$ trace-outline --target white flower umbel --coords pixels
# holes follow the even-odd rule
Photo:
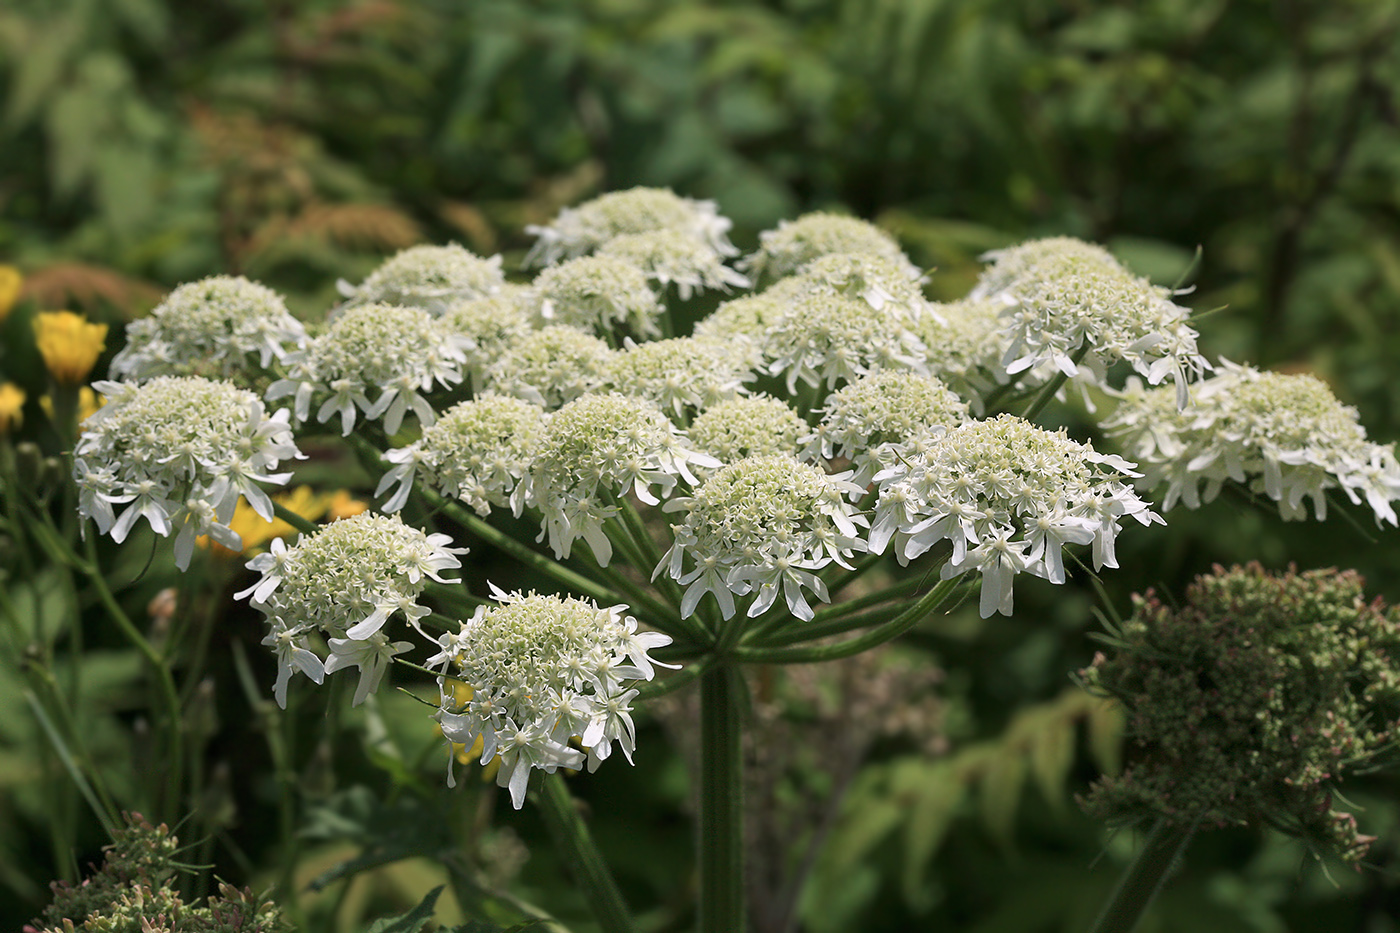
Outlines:
[[[273,520],[273,504],[260,483],[285,484],[291,473],[273,473],[281,460],[299,458],[285,409],[269,417],[259,397],[229,383],[194,377],[159,376],[141,385],[111,382],[97,382],[94,387],[107,397],[107,404],[87,419],[75,450],[74,476],[80,495],[79,511],[119,542],[124,541],[139,518],[145,518],[155,532],[166,537],[173,532],[176,563],[182,570],[188,567],[198,535],[208,535],[232,550],[241,549],[241,538],[229,527],[240,495],[267,521]],[[124,506],[119,516],[113,506]]]
[[[763,346],[768,329],[790,309],[790,302],[781,295],[765,293],[747,295],[722,302],[711,314],[696,323],[692,333],[695,338],[723,342],[736,359],[736,363],[750,370],[756,370],[763,365]]]
[[[784,376],[789,394],[795,391],[798,380],[812,386],[824,385],[828,389],[881,369],[923,370],[925,349],[909,327],[908,316],[892,303],[877,309],[862,300],[816,291],[791,303],[788,310],[771,325],[763,344],[770,374]]]
[[[653,678],[656,666],[668,666],[649,657],[649,651],[672,642],[666,634],[641,630],[623,605],[602,608],[587,600],[495,591],[500,607],[479,607],[458,633],[440,636],[441,652],[428,663],[442,666],[441,706],[436,716],[447,741],[472,747],[480,737],[482,765],[500,756],[497,785],[508,788],[514,808],[522,807],[532,767],[551,774],[559,768],[595,770],[618,747],[630,763],[635,749],[635,729],[631,714],[638,691],[630,684]],[[447,677],[465,684],[466,703],[458,703]],[[587,754],[569,746],[571,739],[579,739]],[[450,755],[448,784],[455,784]]]
[[[740,269],[750,273],[756,278],[777,279],[797,271],[814,260],[833,254],[861,254],[881,256],[903,266],[907,277],[917,281],[923,274],[907,258],[892,236],[870,223],[853,217],[821,212],[804,214],[793,221],[782,221],[777,229],[760,233],[760,248],[740,262]]]
[[[911,372],[887,371],[863,377],[828,397],[818,428],[802,438],[804,459],[841,457],[849,460],[854,473],[850,480],[858,485],[866,485],[876,473],[891,466],[909,453],[908,442],[919,435],[925,444],[930,436],[967,421],[968,406],[938,379]]]
[[[695,486],[693,467],[719,467],[717,460],[689,449],[683,435],[654,404],[642,399],[612,394],[583,396],[550,415],[516,495],[542,512],[543,526],[538,541],[547,538],[557,559],[568,558],[574,541],[583,538],[602,567],[609,563],[612,549],[602,524],[619,512],[615,499],[631,494],[651,506],[661,501],[651,487],[659,487],[661,496],[669,496],[679,479]]]
[[[401,510],[416,478],[449,497],[460,499],[484,518],[494,506],[512,505],[517,517],[522,509],[518,499],[512,502],[512,494],[528,466],[535,444],[543,432],[544,412],[538,405],[513,397],[489,395],[460,403],[447,411],[413,445],[388,451],[384,458],[394,465],[382,478],[375,493],[378,497],[398,485],[383,508],[387,513]]]
[[[909,326],[922,342],[926,350],[925,363],[930,374],[936,376],[960,396],[969,400],[973,413],[983,414],[983,400],[988,393],[1010,380],[1001,364],[1006,345],[1000,313],[1007,306],[1005,301],[994,299],[979,299],[933,305],[934,314],[919,314]]]
[[[839,295],[863,301],[877,311],[883,311],[889,305],[911,317],[918,315],[939,313],[921,292],[926,277],[901,257],[897,259],[878,254],[860,253],[834,253],[817,258],[803,266],[797,273],[770,289],[780,294],[791,288],[806,288],[812,291]]]
[[[505,283],[501,257],[482,258],[454,242],[446,245],[422,245],[404,249],[383,263],[358,286],[351,286],[343,281],[338,285],[346,300],[342,307],[348,308],[369,304],[385,304],[419,308],[437,316],[459,301],[488,297],[497,293]]]
[[[464,339],[470,345],[464,347],[464,370],[469,379],[473,392],[480,393],[484,390],[487,369],[511,347],[534,329],[534,318],[537,312],[537,302],[530,299],[535,294],[532,289],[522,290],[509,284],[502,293],[488,298],[473,299],[453,304],[442,316],[442,326],[447,332]]]
[[[685,234],[722,256],[738,255],[725,236],[732,225],[730,220],[719,215],[714,202],[683,198],[666,189],[638,187],[633,189],[605,194],[574,208],[565,208],[549,226],[528,226],[525,231],[539,238],[525,259],[525,266],[551,265],[561,260],[586,255],[618,236],[673,231]]]
[[[691,442],[696,448],[727,464],[749,457],[777,455],[797,456],[799,439],[811,431],[808,425],[785,401],[765,395],[758,395],[719,402],[695,418],[688,431]]]
[[[826,587],[815,572],[833,562],[849,567],[848,558],[866,549],[860,529],[868,523],[845,499],[864,492],[841,475],[829,475],[792,457],[779,455],[747,458],[719,469],[689,498],[677,498],[666,504],[665,511],[686,510],[685,522],[673,526],[676,541],[656,569],[686,587],[681,606],[682,618],[692,615],[704,593],[712,593],[726,620],[736,613],[734,597],[758,592],[747,613],[752,618],[770,610],[781,590],[788,611],[797,618],[810,621],[814,614],[803,591],[808,589],[822,602],[829,602]]]
[[[1400,498],[1400,467],[1393,446],[1370,443],[1354,408],[1338,401],[1324,382],[1312,375],[1265,372],[1224,361],[1219,374],[1193,386],[1191,405],[1177,412],[1169,390],[1131,386],[1105,427],[1143,467],[1139,488],[1150,489],[1166,484],[1163,507],[1169,509],[1179,501],[1194,509],[1216,497],[1226,480],[1239,482],[1275,501],[1283,519],[1306,519],[1305,500],[1311,500],[1317,519],[1326,518],[1327,490],[1340,488],[1354,504],[1366,500],[1379,522],[1398,523],[1393,502]]]
[[[623,350],[613,357],[608,373],[607,386],[620,393],[645,398],[655,403],[682,424],[694,414],[720,401],[733,398],[745,391],[743,383],[752,380],[753,374],[744,365],[745,360],[723,341],[694,338],[676,338],[637,344],[627,340]]]
[[[343,434],[349,436],[360,414],[371,421],[382,419],[385,433],[395,434],[410,409],[424,426],[433,424],[436,413],[423,395],[438,385],[445,387],[461,382],[467,339],[451,333],[424,309],[372,304],[354,307],[337,316],[327,331],[314,338],[306,349],[289,357],[289,376],[270,385],[267,395],[269,400],[293,396],[297,421],[304,422],[310,419],[314,405],[316,421],[323,423],[339,415]]]
[[[139,382],[163,375],[197,375],[230,379],[249,384],[302,345],[308,340],[303,324],[290,314],[281,297],[270,289],[242,277],[214,276],[176,287],[148,316],[127,324],[125,347],[112,359],[110,375],[124,381]]]
[[[452,582],[439,574],[460,565],[459,555],[467,549],[450,547],[448,535],[429,535],[395,517],[367,512],[320,527],[313,535],[302,534],[292,548],[275,539],[270,551],[255,558],[246,566],[262,575],[259,580],[234,598],[252,597],[251,604],[265,614],[272,630],[264,643],[274,647],[280,659],[276,699],[284,707],[286,683],[296,668],[319,680],[314,671],[328,672],[352,666],[361,670],[356,704],[376,687],[390,657],[407,649],[403,642],[391,642],[381,632],[392,616],[401,613],[414,628],[430,610],[417,601],[429,581]],[[308,637],[315,632],[328,639],[332,657],[322,666],[306,657],[315,657]]]
[[[733,288],[747,288],[751,284],[745,276],[725,264],[724,257],[711,246],[685,231],[664,230],[656,232],[622,235],[609,241],[598,250],[597,255],[623,261],[639,269],[662,290],[674,284],[680,300],[688,300],[695,293],[706,290],[728,291]]]
[[[890,544],[902,565],[941,542],[949,541],[953,552],[941,572],[944,580],[974,570],[982,573],[981,616],[1012,612],[1012,579],[1017,573],[1028,572],[1060,584],[1065,580],[1062,551],[1065,544],[1092,544],[1094,567],[1117,567],[1114,546],[1121,518],[1129,515],[1143,525],[1162,521],[1127,483],[1133,478],[1132,464],[1072,440],[1062,432],[1049,432],[1012,415],[1003,415],[991,420],[968,422],[932,439],[923,452],[876,476],[881,490],[869,538],[870,550],[882,554]]]
[[[573,327],[554,325],[528,333],[510,345],[486,371],[484,383],[487,390],[522,398],[551,410],[605,385],[614,352],[603,340]]]
[[[664,310],[643,271],[636,266],[621,259],[598,255],[576,258],[545,269],[538,275],[533,284],[541,298],[541,314],[545,322],[569,325],[596,332],[609,333],[621,326],[637,336],[659,336],[660,332],[655,322]]]
[[[1187,403],[1189,382],[1211,366],[1197,351],[1197,332],[1186,323],[1190,311],[1172,302],[1172,292],[1131,274],[1103,249],[1068,238],[1052,238],[986,254],[992,264],[969,297],[1005,299],[1009,302],[1002,314],[1007,343],[1001,364],[1010,375],[1029,370],[1041,379],[1058,372],[1085,384],[1107,388],[1107,368],[1123,359],[1150,384],[1158,385],[1170,376],[1175,384],[1179,408]]]

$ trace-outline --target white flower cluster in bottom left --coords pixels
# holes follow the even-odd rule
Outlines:
[[[591,601],[548,595],[505,593],[493,587],[493,597],[503,605],[478,608],[457,632],[440,636],[441,651],[427,663],[441,666],[442,700],[436,717],[448,741],[472,747],[480,736],[482,765],[499,755],[498,785],[509,788],[514,808],[522,807],[531,768],[553,773],[560,767],[578,769],[586,762],[590,771],[611,754],[615,742],[630,762],[636,739],[630,704],[639,692],[629,681],[653,679],[656,665],[670,667],[647,656],[650,650],[672,642],[664,633],[637,630],[638,622],[624,613],[626,606],[600,607]],[[448,677],[465,686],[463,692],[450,689]],[[569,746],[570,738],[579,738],[585,752]],[[448,785],[455,784],[450,755]],[[468,696],[462,704],[454,697]]]

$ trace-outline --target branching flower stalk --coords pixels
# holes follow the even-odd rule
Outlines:
[[[1400,487],[1393,448],[1370,443],[1350,410],[1312,383],[1223,364],[1213,379],[1174,293],[1135,276],[1102,248],[1061,237],[996,252],[968,300],[936,305],[924,295],[925,275],[886,232],[856,218],[812,213],[761,235],[758,249],[738,263],[717,205],[650,188],[603,195],[535,228],[531,281],[507,281],[501,262],[452,245],[412,247],[342,293],[346,301],[306,329],[288,317],[277,295],[246,279],[214,278],[179,288],[131,331],[103,390],[109,404],[86,423],[73,463],[81,513],[120,543],[142,519],[186,566],[199,534],[236,548],[235,510],[250,507],[301,532],[253,557],[243,597],[266,618],[264,644],[278,660],[273,696],[284,705],[292,678],[343,683],[354,668],[356,705],[397,676],[435,679],[435,717],[453,756],[473,744],[518,809],[541,777],[546,818],[584,868],[579,876],[603,930],[631,932],[631,919],[557,773],[645,755],[634,721],[648,699],[697,680],[700,692],[700,930],[733,933],[745,926],[741,817],[744,664],[811,663],[849,657],[887,643],[976,591],[980,616],[1009,613],[1026,574],[1062,585],[1083,552],[1097,571],[1116,568],[1118,535],[1147,535],[1178,500],[1197,507],[1228,482],[1249,483],[1294,518],[1332,487],[1391,524]],[[337,434],[374,479],[374,510],[318,526],[263,489],[289,481],[299,433]],[[1071,385],[1120,400],[1103,424],[1123,452],[1033,423]],[[688,336],[671,337],[671,302],[711,289],[725,298]],[[474,564],[487,548],[509,557],[552,592],[482,578]],[[1013,389],[1029,400],[1022,417],[996,411]],[[1131,692],[1096,666],[1104,690]],[[1190,821],[1225,818],[1206,807]]]

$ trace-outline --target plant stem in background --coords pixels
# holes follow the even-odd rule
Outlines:
[[[1090,933],[1131,933],[1162,888],[1195,832],[1195,825],[1185,826],[1160,818],[1149,834],[1142,849],[1124,874],[1109,901]]]
[[[543,776],[539,792],[534,798],[555,843],[562,851],[566,862],[582,887],[594,916],[605,933],[635,933],[636,928],[604,858],[598,850],[586,825],[578,811],[563,774],[557,772]]]

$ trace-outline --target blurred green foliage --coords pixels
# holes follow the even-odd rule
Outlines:
[[[1400,433],[1400,4],[1379,0],[1080,0],[1052,5],[1023,0],[279,0],[9,0],[0,11],[0,259],[25,271],[25,303],[5,331],[12,345],[32,308],[75,307],[111,321],[142,312],[174,284],[218,272],[243,272],[281,290],[309,317],[331,302],[336,277],[358,279],[387,253],[414,242],[456,239],[475,250],[520,258],[525,227],[594,192],[646,183],[717,200],[748,249],[759,231],[808,209],[838,207],[880,220],[934,273],[931,290],[945,300],[968,289],[982,251],[1036,235],[1069,234],[1106,243],[1133,268],[1170,285],[1202,247],[1191,305],[1225,310],[1200,321],[1206,351],[1269,366],[1312,369],[1330,380],[1382,443]],[[1090,714],[1060,699],[1067,672],[1086,663],[1095,592],[1029,587],[1014,620],[977,621],[965,610],[918,631],[910,642],[939,656],[965,723],[948,758],[929,760],[898,747],[880,749],[837,810],[801,912],[808,929],[906,929],[914,924],[980,932],[1084,929],[1126,855],[1127,836],[1114,837],[1099,865],[1103,835],[1066,800],[1112,754]],[[1380,778],[1357,789],[1383,842],[1373,851],[1378,869],[1328,882],[1285,845],[1240,833],[1204,837],[1155,918],[1153,930],[1397,930],[1397,786]],[[1174,590],[1213,561],[1357,565],[1372,591],[1400,601],[1394,535],[1372,544],[1346,524],[1286,526],[1247,505],[1222,501],[1198,513],[1175,512],[1158,538],[1119,544],[1125,572],[1106,580],[1110,604],[1153,582]],[[580,792],[598,807],[600,839],[652,929],[682,929],[690,874],[682,815],[687,783],[673,761],[642,758],[636,771],[580,778]],[[406,800],[433,793],[415,768],[431,738],[354,717],[325,725],[319,705],[300,727],[321,737],[273,778],[255,725],[224,726],[210,747],[238,740],[260,750],[209,765],[234,769],[221,805],[256,814],[298,773],[392,782]],[[18,792],[0,808],[0,904],[32,917],[47,853],[29,750],[42,738],[13,699],[0,736],[0,785]],[[117,752],[135,717],[129,657],[112,650],[90,676],[93,754],[110,755],[118,790],[135,780]],[[209,847],[225,872],[268,870],[271,830],[226,817]],[[536,848],[518,886],[543,903],[564,881],[529,820],[520,831]],[[64,598],[44,571],[11,592],[39,606]],[[123,595],[136,616],[153,589],[156,576]],[[224,708],[243,700],[225,669],[219,695]],[[415,747],[408,764],[382,754],[392,741]],[[393,906],[411,908],[427,887]],[[364,842],[359,823],[341,835]]]

